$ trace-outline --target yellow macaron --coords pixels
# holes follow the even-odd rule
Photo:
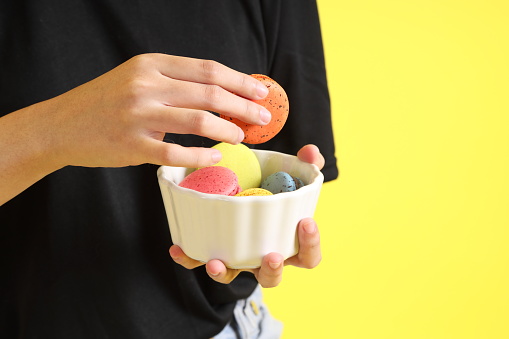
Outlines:
[[[216,164],[213,166],[221,166],[229,168],[237,175],[240,187],[244,190],[251,188],[256,188],[260,187],[261,181],[261,168],[258,159],[252,150],[243,144],[232,145],[232,144],[222,142],[212,147],[222,152],[222,159]]]
[[[245,190],[238,193],[234,196],[266,196],[273,195],[271,192],[265,189],[259,188],[251,188],[246,190]]]

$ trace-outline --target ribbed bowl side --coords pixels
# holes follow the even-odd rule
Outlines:
[[[284,170],[308,183],[315,180],[312,185],[307,185],[297,191],[265,197],[228,197],[204,194],[182,188],[177,185],[188,172],[185,168],[161,167],[158,173],[162,195],[167,214],[170,231],[173,243],[180,246],[187,255],[197,260],[205,262],[211,259],[219,259],[232,268],[252,268],[261,266],[262,257],[271,252],[280,253],[285,259],[296,254],[298,250],[298,244],[296,230],[299,221],[304,218],[313,216],[323,180],[321,173],[310,170],[310,165],[297,161],[295,157],[268,151],[255,151],[262,167],[262,176],[266,176],[280,170]]]

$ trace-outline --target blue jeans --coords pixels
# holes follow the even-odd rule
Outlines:
[[[262,291],[259,285],[250,297],[238,301],[234,309],[234,316],[232,320],[214,339],[277,339],[281,337],[283,327],[282,323],[272,317],[267,308],[263,303],[262,298]]]

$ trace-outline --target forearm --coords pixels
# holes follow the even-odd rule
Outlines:
[[[57,164],[54,148],[52,144],[52,131],[45,112],[50,109],[51,104],[49,101],[36,104],[12,113],[0,118],[0,205],[10,200],[47,175],[57,170],[62,166]]]

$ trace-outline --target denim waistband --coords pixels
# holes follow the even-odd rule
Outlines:
[[[282,323],[271,316],[266,306],[263,302],[263,297],[261,288],[259,285],[252,294],[248,298],[237,301],[234,311],[233,320],[213,339],[277,339],[281,337],[283,327]]]

